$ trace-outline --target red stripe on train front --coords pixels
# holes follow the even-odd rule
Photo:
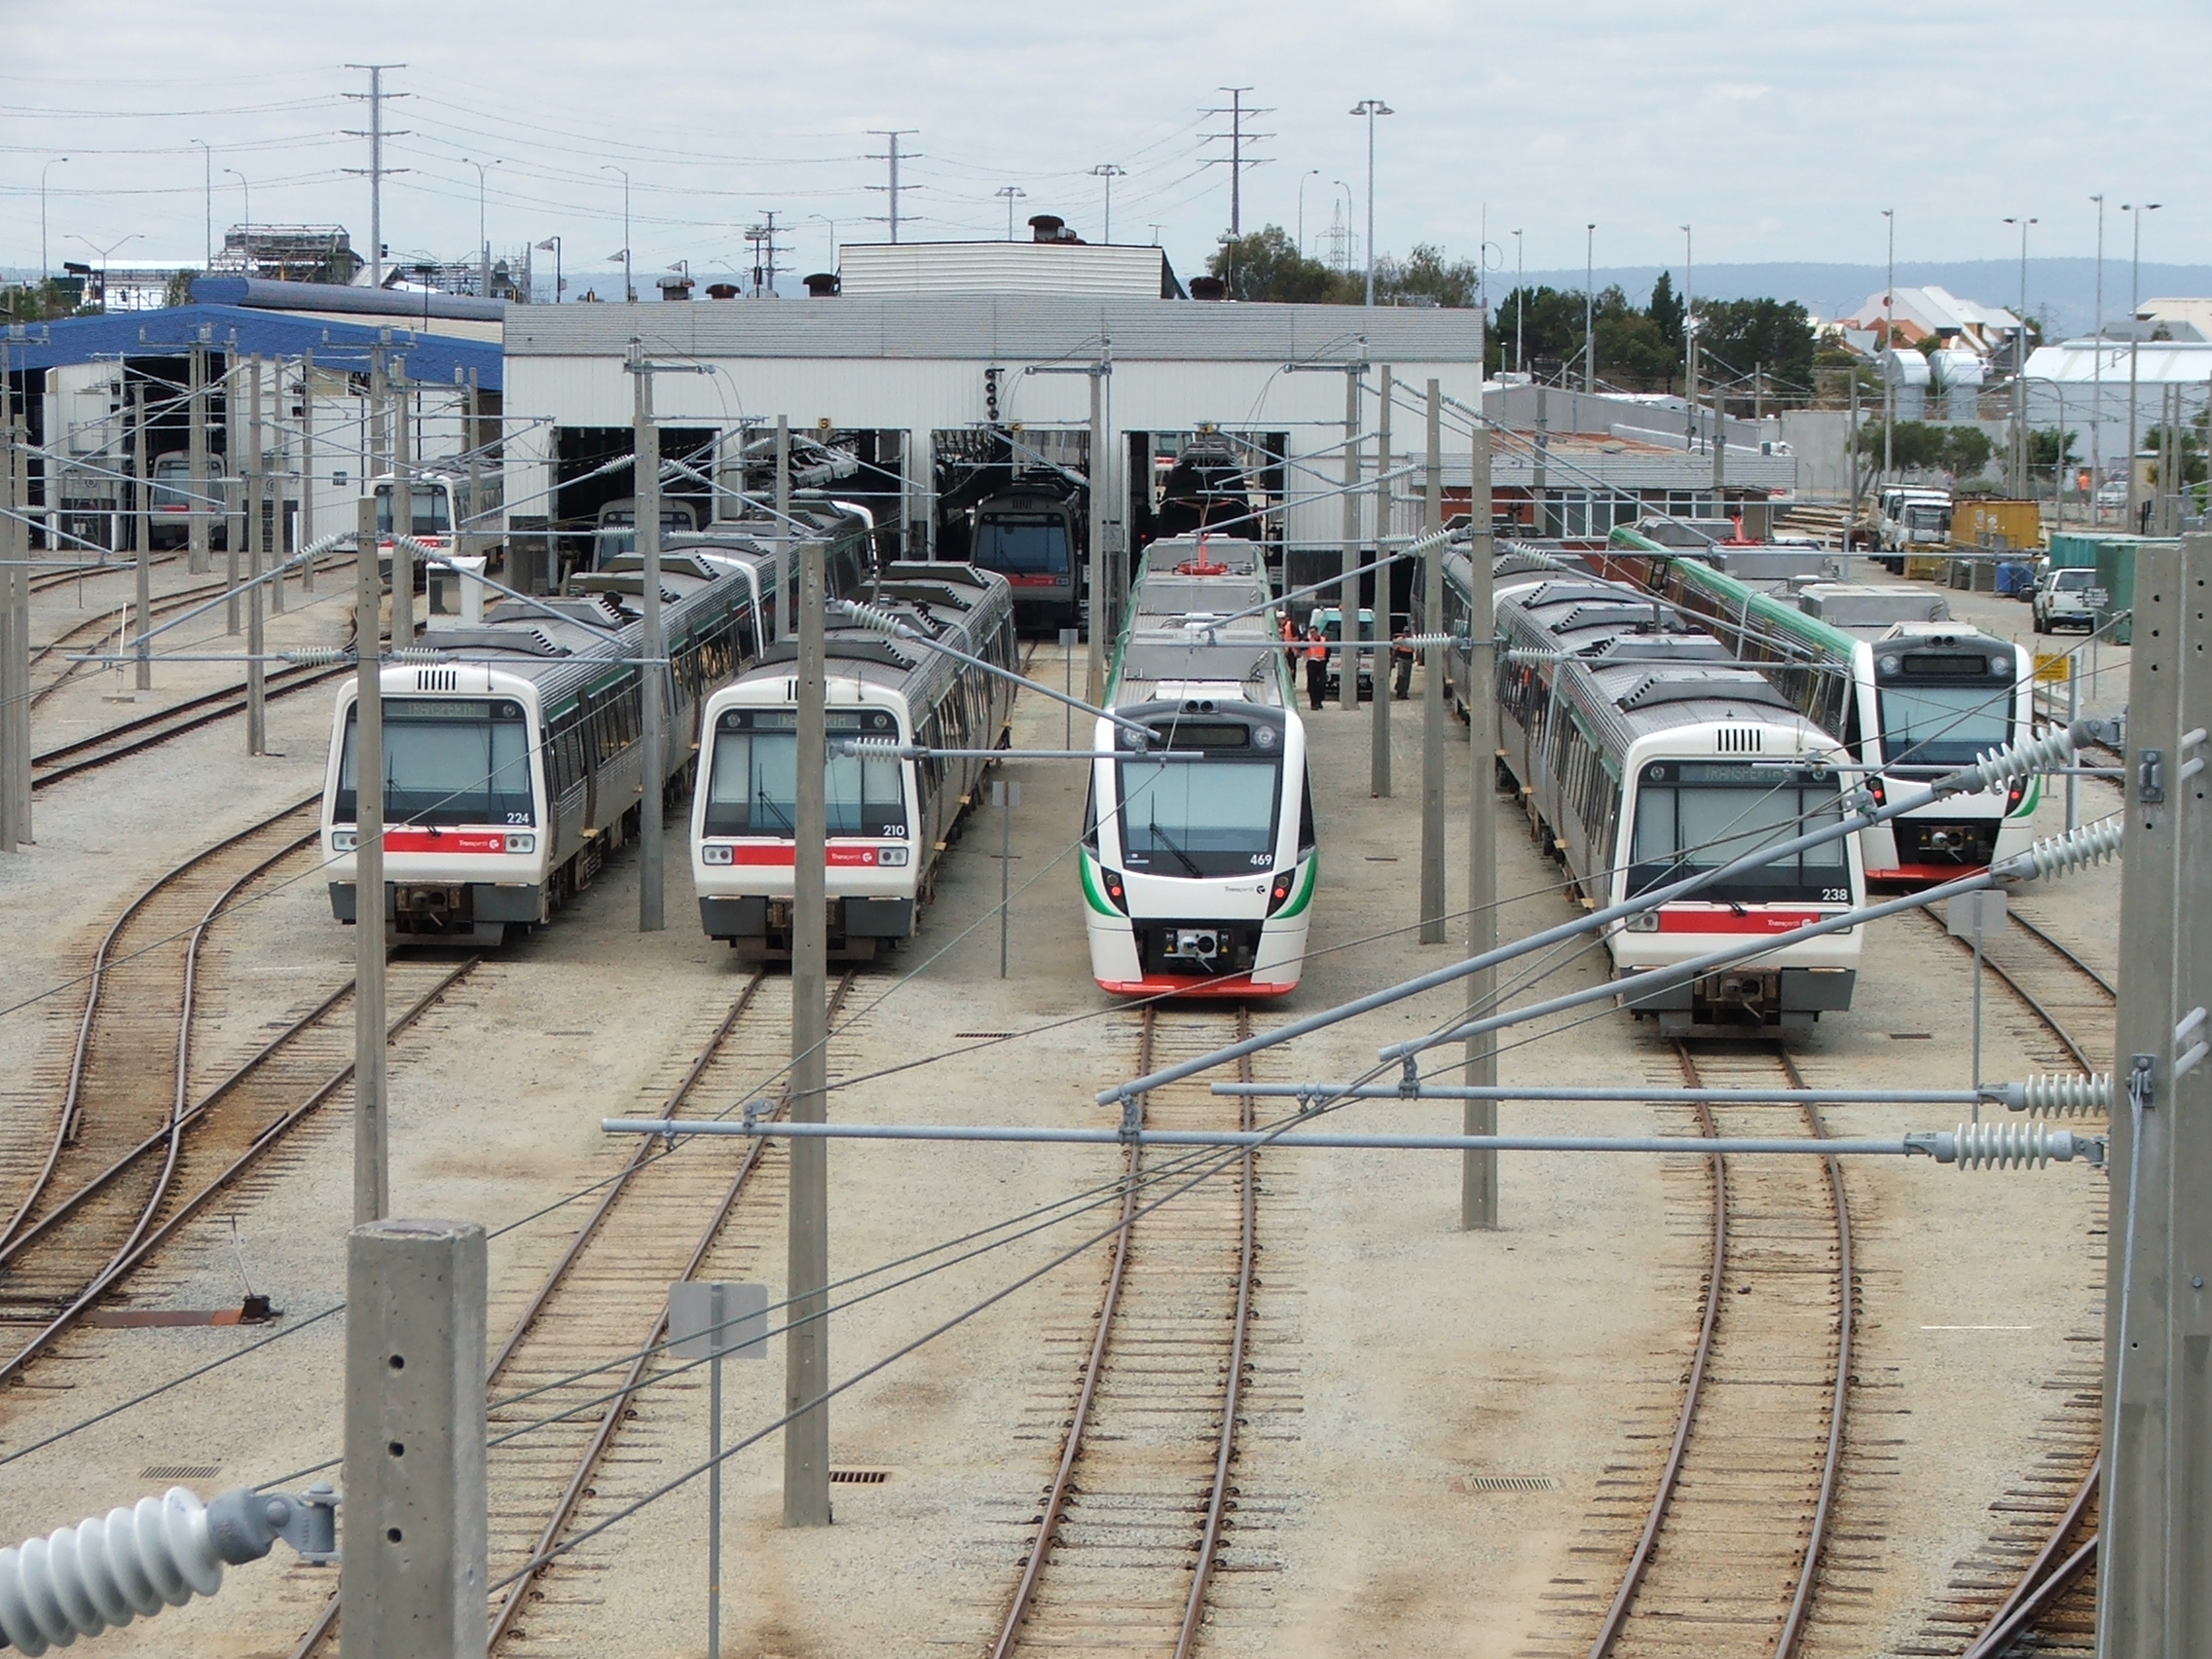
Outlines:
[[[505,833],[500,831],[469,831],[443,830],[407,829],[387,830],[384,839],[385,852],[395,853],[497,854],[505,852]]]
[[[1286,995],[1297,987],[1293,984],[1257,983],[1245,977],[1192,979],[1163,976],[1148,976],[1134,981],[1096,979],[1100,987],[1112,994],[1135,997],[1163,996],[1242,999]]]
[[[1782,910],[1750,905],[1740,914],[1725,906],[1664,906],[1659,910],[1660,933],[1747,934],[1784,933],[1822,921],[1834,912],[1812,910]]]
[[[771,844],[737,845],[732,848],[733,864],[742,866],[795,866],[795,850],[791,843]],[[878,860],[878,849],[872,846],[843,846],[832,844],[826,847],[826,867],[876,867]]]

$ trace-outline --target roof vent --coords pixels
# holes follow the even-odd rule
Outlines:
[[[803,278],[809,297],[818,299],[837,296],[841,291],[841,277],[833,273],[815,273]]]
[[[1063,218],[1055,214],[1042,213],[1030,217],[1028,223],[1032,230],[1034,242],[1069,245],[1080,245],[1083,240],[1067,227]]]
[[[1219,302],[1226,299],[1227,285],[1222,278],[1208,276],[1193,277],[1188,284],[1191,298],[1196,301]]]
[[[458,670],[453,668],[425,668],[418,670],[417,681],[417,689],[423,691],[436,691],[453,692],[458,691]]]
[[[1751,670],[1716,667],[1705,668],[1687,665],[1667,667],[1641,677],[1633,687],[1617,699],[1617,706],[1626,713],[1665,704],[1711,699],[1788,709],[1791,706],[1762,676]],[[1749,747],[1756,749],[1755,732]]]
[[[710,300],[726,301],[737,299],[740,290],[736,284],[721,282],[710,284],[706,290]]]
[[[1716,752],[1722,754],[1749,754],[1760,752],[1762,731],[1758,726],[1723,725],[1716,734]]]

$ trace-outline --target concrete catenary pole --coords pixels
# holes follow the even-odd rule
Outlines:
[[[823,540],[811,535],[801,540],[795,777],[791,1118],[815,1124],[826,1120],[827,1002],[825,562]],[[790,1151],[786,1411],[822,1399],[829,1385],[827,1142],[794,1140]],[[824,1401],[796,1417],[785,1429],[784,1522],[788,1528],[830,1525],[828,1403]]]
[[[487,1245],[481,1224],[435,1220],[389,1220],[357,1227],[349,1235],[344,1426],[345,1544],[340,1571],[342,1659],[481,1659],[487,1650],[488,1538],[486,1451]]]
[[[1103,364],[1094,364],[1089,375],[1089,430],[1086,487],[1089,571],[1088,678],[1087,699],[1096,706],[1105,696],[1107,640],[1113,625],[1112,590],[1117,584],[1110,582],[1107,539],[1107,482],[1111,472],[1107,464]]]
[[[226,549],[226,634],[235,637],[241,632],[240,573],[245,521],[242,481],[244,438],[241,429],[242,402],[238,394],[243,363],[235,349],[226,351],[222,384],[224,390],[225,432],[224,503]]]
[[[1355,571],[1360,562],[1359,485],[1362,465],[1359,437],[1361,377],[1366,366],[1363,360],[1346,368],[1341,562],[1341,574],[1338,599],[1339,619],[1340,709],[1355,714],[1357,705],[1357,608],[1359,584]]]
[[[415,465],[410,417],[411,395],[403,363],[389,379],[388,393],[393,407],[392,443],[391,517],[394,536],[390,583],[390,638],[395,649],[412,646],[414,640],[414,553],[405,538],[413,535]]]
[[[30,528],[22,517],[13,519],[13,558],[8,565],[5,600],[9,639],[0,689],[9,735],[8,782],[15,840],[19,845],[34,844],[29,714],[30,593]],[[27,423],[19,411],[13,412],[13,393],[0,398],[0,422],[8,429],[8,495],[19,516],[30,508]],[[51,518],[41,541],[52,548]]]
[[[284,416],[285,387],[283,360],[279,355],[268,362],[267,408],[257,394],[254,405],[257,420],[266,414],[263,447],[257,448],[254,459],[268,519],[260,543],[270,569],[280,566],[285,551],[286,497],[292,470],[292,453]],[[283,575],[273,574],[267,584],[269,613],[279,616],[284,610]],[[273,471],[269,462],[269,452],[276,454]]]
[[[1884,441],[1882,480],[1887,483],[1893,468],[1897,371],[1894,359],[1895,344],[1895,208],[1882,209],[1887,226],[1887,255],[1882,350],[1879,359],[1883,372],[1884,397]]]
[[[245,517],[248,551],[246,706],[247,755],[257,756],[267,754],[264,601],[262,577],[267,542],[263,508],[267,491],[263,458],[265,453],[262,414],[263,363],[258,352],[250,357],[247,381],[249,399],[246,427]]]
[[[652,375],[639,342],[632,340],[630,364],[634,383],[634,434],[637,546],[642,559],[641,605],[645,663],[641,667],[644,732],[644,772],[641,799],[640,932],[652,932],[664,929],[664,798],[667,707],[664,697],[663,643],[660,596],[660,453],[652,402]]]
[[[300,412],[301,457],[296,545],[301,548],[311,546],[315,539],[314,373],[313,350],[303,352],[300,376]],[[311,559],[302,564],[300,585],[304,595],[314,592],[314,561]]]
[[[788,416],[778,416],[775,431],[775,461],[773,505],[776,523],[775,556],[782,598],[779,604],[786,616],[785,637],[793,637],[800,625],[801,609],[799,553],[791,523],[790,436]]]
[[[2203,1652],[2212,1637],[2212,1575],[2203,1568],[2212,1540],[2212,1492],[2204,1484],[2205,1446],[2212,1441],[2212,1381],[2206,1367],[2212,1215],[2201,1197],[2212,1172],[2212,1064],[2205,1063],[2212,981],[2212,806],[2206,798],[2212,774],[2212,535],[2191,534],[2175,544],[2145,543],[2137,549],[2116,1057],[2110,1160],[2110,1239],[2118,1255],[2108,1268],[2104,1375],[2103,1518],[2098,1562],[2098,1653],[2102,1659],[2158,1659]]]
[[[1386,799],[1393,793],[1389,681],[1391,667],[1385,645],[1390,634],[1390,571],[1386,568],[1374,572],[1376,598],[1371,626],[1359,632],[1373,637],[1373,693],[1371,715],[1371,796]],[[1384,366],[1379,370],[1379,413],[1375,486],[1373,490],[1376,555],[1380,559],[1392,532],[1391,512],[1392,487],[1386,478],[1392,466],[1391,422],[1394,387],[1392,368]],[[1345,639],[1354,638],[1348,611]]]
[[[384,756],[379,628],[382,600],[375,495],[364,489],[356,505],[356,600],[355,622],[357,680],[354,744],[356,793],[355,908],[356,938],[353,1180],[353,1219],[356,1226],[384,1218],[388,1200],[387,1128],[384,886]]]
[[[1467,955],[1485,954],[1496,945],[1495,754],[1496,750],[1494,635],[1493,588],[1492,461],[1490,429],[1478,420],[1472,443],[1468,686],[1463,689],[1469,723],[1470,797]],[[1495,1230],[1499,1224],[1496,1152],[1473,1149],[1462,1155],[1461,1229]],[[1466,1040],[1464,1078],[1469,1087],[1494,1087],[1497,1070],[1495,1036],[1485,1032]],[[1467,979],[1468,1012],[1472,1017],[1488,1012],[1495,992],[1496,970],[1486,968]],[[1496,1133],[1496,1102],[1486,1100],[1466,1103],[1462,1129],[1471,1136]]]
[[[466,514],[470,529],[459,536],[461,551],[472,556],[485,553],[489,538],[482,527],[484,495],[483,449],[481,437],[482,402],[478,369],[471,367],[466,372],[465,412],[467,431],[464,440],[468,500]]]
[[[17,515],[20,497],[17,488],[16,438],[13,399],[7,368],[8,348],[0,343],[0,852],[14,853],[24,836],[17,794],[18,770],[14,704],[17,657],[26,653],[26,643],[18,641],[16,623],[15,592],[18,572],[28,554],[28,536]]]
[[[208,509],[212,487],[209,474],[208,411],[205,346],[196,340],[189,349],[188,416],[188,468],[190,476],[187,571],[194,575],[207,573],[211,568]]]
[[[142,691],[152,688],[149,632],[151,624],[150,530],[151,490],[143,381],[132,386],[133,479],[136,511],[132,514],[134,560],[134,632],[139,642],[135,651],[135,688]]]
[[[1446,651],[1433,644],[1423,650],[1423,704],[1419,943],[1440,944],[1446,941],[1444,689]],[[1433,378],[1426,382],[1426,443],[1422,526],[1424,535],[1434,535],[1442,527],[1441,383]],[[1422,632],[1433,635],[1442,630],[1444,613],[1443,548],[1432,544],[1423,557]],[[1378,675],[1377,697],[1380,702],[1384,692]]]

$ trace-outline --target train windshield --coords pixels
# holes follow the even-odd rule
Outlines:
[[[2010,742],[2014,688],[2009,682],[1957,683],[1892,683],[1881,684],[1878,695],[1885,759],[1894,764],[1960,765],[1990,750]]]
[[[1055,515],[994,513],[982,519],[977,530],[973,561],[977,566],[1011,575],[1066,575],[1070,567],[1066,520]]]
[[[1838,781],[1726,762],[1664,762],[1644,767],[1638,789],[1628,897],[1670,884],[1841,820]],[[1851,897],[1846,842],[1840,837],[1746,871],[1701,891],[1696,897],[1720,902],[1752,903],[1783,902],[1849,903]]]
[[[441,485],[417,483],[412,490],[412,524],[407,534],[417,536],[448,536],[453,531],[449,494]],[[381,536],[393,534],[392,486],[381,483],[376,490],[378,533]]]
[[[727,710],[717,725],[702,833],[711,836],[768,836],[790,839],[795,834],[796,738],[794,710]],[[830,711],[828,715],[827,832],[830,836],[906,837],[907,830],[903,762],[895,759],[846,756],[835,753],[838,742],[859,738],[897,741],[896,720],[886,712]]]
[[[1188,877],[1221,877],[1272,868],[1279,786],[1279,762],[1273,758],[1235,758],[1213,755],[1200,761],[1148,761],[1128,758],[1119,762],[1122,838],[1126,866],[1143,873]]]
[[[383,704],[386,821],[390,824],[438,825],[533,825],[535,821],[527,725],[522,705],[509,700],[470,698],[387,698]],[[353,822],[357,812],[355,746],[358,711],[349,710],[334,820]]]
[[[188,511],[193,503],[193,490],[188,457],[170,454],[156,460],[148,505],[155,510]],[[211,490],[204,493],[211,510],[216,504]]]

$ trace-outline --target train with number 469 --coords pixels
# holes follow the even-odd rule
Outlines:
[[[1307,770],[1305,729],[1294,708],[1279,612],[1258,541],[1202,534],[1155,541],[1144,549],[1124,632],[1115,649],[1104,705],[1115,718],[1098,719],[1080,866],[1093,975],[1100,986],[1117,994],[1255,998],[1287,994],[1300,980],[1317,875],[1317,838]]]
[[[1763,675],[1735,661],[1722,643],[1648,593],[1623,583],[1567,575],[1509,589],[1497,603],[1496,688],[1501,780],[1518,791],[1539,842],[1565,865],[1573,893],[1590,908],[1615,905],[1842,820],[1847,749],[1794,709]],[[1865,877],[1855,834],[1784,855],[1607,928],[1604,940],[1617,977],[1665,968],[1829,918],[1864,903]],[[1630,995],[1627,1006],[1672,1034],[1769,1035],[1809,1028],[1821,1014],[1849,1010],[1864,930],[1857,927],[1771,950],[1681,981]]]
[[[1014,689],[1007,678],[856,619],[826,628],[826,874],[829,949],[839,960],[865,960],[913,934],[948,845],[1008,728]],[[797,704],[796,641],[786,637],[706,702],[704,751],[690,810],[691,866],[704,931],[757,958],[788,957],[792,952],[795,866]],[[910,632],[1009,672],[1015,668],[1014,599],[1004,575],[955,562],[891,563],[866,592],[867,609]]]

